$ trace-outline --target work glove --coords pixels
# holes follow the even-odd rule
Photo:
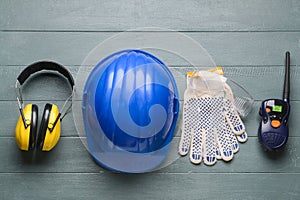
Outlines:
[[[205,71],[194,72],[187,75],[187,88],[184,94],[183,117],[182,133],[179,148],[179,155],[186,156],[190,150],[190,161],[195,164],[201,163],[202,159],[206,165],[214,165],[217,161],[217,159],[222,159],[225,161],[230,161],[233,157],[234,153],[238,152],[239,148],[239,142],[247,142],[247,134],[245,130],[245,127],[234,106],[234,99],[232,91],[226,82],[226,78],[222,76],[223,72],[219,70],[216,70],[211,72]]]

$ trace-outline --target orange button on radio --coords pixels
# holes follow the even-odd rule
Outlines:
[[[271,110],[270,108],[266,108],[266,112],[268,113],[272,111]]]
[[[272,127],[277,128],[281,125],[280,121],[278,120],[272,120],[271,123]]]

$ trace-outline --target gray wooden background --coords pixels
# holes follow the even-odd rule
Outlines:
[[[145,1],[133,0],[122,1],[106,0],[51,0],[47,1],[31,0],[27,1],[1,0],[0,5],[0,138],[0,199],[160,199],[300,199],[300,139],[299,134],[300,124],[296,122],[300,117],[300,78],[300,0],[259,0],[247,1],[213,0],[159,1],[149,0]],[[67,115],[62,124],[62,136],[56,148],[51,153],[23,153],[18,150],[14,137],[14,130],[19,114],[15,98],[14,85],[17,76],[24,67],[37,60],[54,60],[65,65],[75,75],[87,53],[101,41],[119,32],[134,28],[152,26],[166,28],[185,33],[203,45],[212,56],[216,63],[223,66],[228,76],[245,86],[255,99],[254,108],[245,122],[249,136],[248,142],[241,146],[239,153],[235,155],[234,160],[228,163],[218,162],[214,167],[208,167],[203,164],[195,166],[190,163],[187,157],[182,157],[166,168],[150,173],[136,175],[111,173],[95,164],[77,136],[72,114]],[[261,100],[273,97],[281,98],[284,69],[284,53],[288,49],[291,53],[291,93],[290,137],[286,147],[282,152],[268,153],[261,148],[257,138],[257,130],[259,122],[258,111]],[[41,75],[33,78],[24,88],[24,98],[39,105],[41,111],[46,102],[54,102],[60,106],[69,93],[69,88],[60,86],[68,83],[55,75]]]

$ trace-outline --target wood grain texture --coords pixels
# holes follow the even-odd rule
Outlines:
[[[256,0],[249,2],[242,1],[218,0],[212,1],[200,0],[174,1],[170,0],[160,1],[153,0],[143,1],[136,0],[120,1],[103,0],[67,1],[69,0],[30,1],[2,0],[0,4],[0,142],[0,199],[178,199],[300,199],[300,137],[299,133],[300,125],[297,121],[300,117],[300,37],[300,0]],[[177,153],[177,143],[180,138],[180,130],[176,132],[174,139],[174,149],[169,153],[177,159],[171,165],[150,173],[136,175],[113,173],[104,169],[95,163],[82,143],[76,131],[72,113],[68,114],[62,122],[62,135],[58,144],[51,152],[21,152],[17,147],[14,137],[14,130],[19,114],[14,89],[16,78],[24,67],[38,60],[54,60],[66,66],[75,78],[84,59],[93,48],[104,40],[129,29],[154,26],[174,30],[187,35],[203,46],[209,53],[217,65],[222,65],[226,76],[240,84],[249,91],[255,101],[253,109],[249,116],[244,120],[249,137],[247,143],[240,145],[240,149],[231,162],[220,161],[212,167],[191,164],[188,157],[180,157]],[[284,69],[284,53],[288,49],[291,53],[291,96],[290,135],[286,148],[278,152],[269,153],[261,147],[257,137],[257,130],[260,119],[258,115],[261,100],[268,98],[281,98]],[[70,93],[68,82],[56,74],[42,74],[32,77],[23,89],[25,103],[31,102],[37,104],[41,115],[46,102],[52,102],[60,106]],[[160,58],[169,66],[176,78],[182,102],[185,85],[184,75],[187,70],[196,69],[179,60],[162,54]],[[205,69],[205,66],[195,66],[199,69]],[[97,63],[89,63],[92,68]],[[176,128],[180,127],[181,117]]]
[[[173,158],[169,160],[171,164],[151,173],[170,174],[205,173],[281,173],[285,174],[292,173],[298,173],[300,169],[300,137],[291,137],[286,147],[283,151],[276,153],[271,153],[264,150],[260,145],[256,137],[250,137],[246,144],[240,144],[240,151],[235,155],[233,160],[227,163],[221,160],[211,167],[203,164],[195,165],[190,163],[188,156],[180,157],[177,153],[177,146],[170,153]],[[110,172],[95,163],[83,145],[78,137],[62,137],[58,144],[52,152],[23,152],[19,151],[16,145],[15,139],[11,137],[2,137],[0,143],[0,150],[6,153],[1,153],[1,158],[3,161],[0,166],[2,168],[0,173],[97,173],[99,172],[106,173]]]
[[[229,78],[228,82],[231,86],[233,91],[236,95],[247,95],[237,87],[232,81],[233,81],[248,91],[254,100],[258,100],[260,101],[267,98],[281,98],[283,87],[284,65],[278,66],[223,66],[225,76]],[[35,100],[50,101],[63,101],[67,99],[71,93],[71,88],[67,80],[59,74],[50,72],[41,72],[31,76],[29,81],[26,81],[22,88],[23,88],[23,99],[29,101]],[[12,101],[16,99],[15,88],[16,79],[20,73],[26,66],[2,66],[1,69],[0,79],[2,80],[2,87],[0,87],[0,92],[5,95],[0,96],[0,101]],[[208,69],[203,67],[197,67],[197,68],[181,66],[177,67],[170,66],[171,73],[173,72],[180,95],[180,100],[183,100],[183,96],[186,85],[185,76],[186,72],[194,69],[201,70]],[[299,78],[300,71],[300,67],[296,66],[291,66],[291,100],[296,101],[300,100],[300,96],[298,92],[296,92],[300,82]],[[76,76],[79,66],[66,66],[73,76],[76,83]],[[252,87],[252,81],[255,79],[256,86]],[[82,83],[81,87],[84,87],[84,83]],[[82,100],[80,98],[76,100]]]
[[[245,66],[254,65],[258,66],[263,65],[273,66],[284,64],[284,54],[286,50],[290,50],[292,57],[291,64],[299,66],[300,60],[299,56],[300,52],[300,32],[236,32],[232,33],[230,32],[193,32],[185,34],[201,44],[209,53],[217,65],[228,65]],[[54,60],[65,65],[81,65],[84,59],[92,49],[105,40],[115,35],[120,32],[0,32],[0,46],[6,47],[0,49],[1,60],[0,65],[28,65],[34,61],[41,60]],[[172,65],[181,65],[169,59],[165,64]],[[199,55],[191,55],[196,57]]]
[[[70,4],[68,0],[58,1],[53,0],[42,2],[37,0],[26,2],[14,1],[2,1],[0,5],[1,19],[0,24],[1,30],[50,31],[122,31],[138,27],[162,27],[182,31],[285,31],[299,31],[300,23],[300,3],[296,0],[287,1],[279,0],[257,0],[249,2],[225,1],[211,1],[201,0],[175,1],[170,0],[164,1],[148,1],[130,0],[121,2],[105,0],[104,1],[90,0],[83,2],[78,0],[74,1]]]
[[[271,174],[267,173],[251,174],[237,174],[233,173],[225,174],[206,173],[174,174],[148,174],[136,175],[103,173],[85,173],[81,174],[75,173],[48,174],[42,173],[21,173],[17,174],[0,174],[0,182],[5,183],[1,188],[1,194],[2,198],[11,199],[42,199],[55,199],[59,198],[66,199],[129,199],[127,200],[149,199],[244,199],[248,200],[253,199],[297,199],[300,195],[299,191],[300,187],[298,182],[299,174],[289,173],[291,174]]]

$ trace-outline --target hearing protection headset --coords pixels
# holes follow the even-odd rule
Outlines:
[[[28,151],[36,148],[43,151],[50,151],[57,143],[59,139],[61,130],[60,125],[61,125],[61,121],[71,107],[71,100],[75,89],[73,77],[67,69],[61,65],[57,63],[48,61],[41,61],[32,64],[25,68],[17,78],[15,87],[17,95],[17,99],[20,113],[20,116],[17,123],[15,131],[15,137],[18,145],[21,150]],[[59,112],[58,107],[54,104],[47,103],[44,109],[40,126],[39,133],[37,133],[38,121],[38,106],[34,104],[27,104],[23,109],[22,88],[25,81],[33,74],[42,70],[55,71],[59,73],[69,80],[68,81],[72,88],[72,93],[70,97],[66,100],[62,108],[62,112]],[[65,109],[66,103],[70,103],[69,107]]]

